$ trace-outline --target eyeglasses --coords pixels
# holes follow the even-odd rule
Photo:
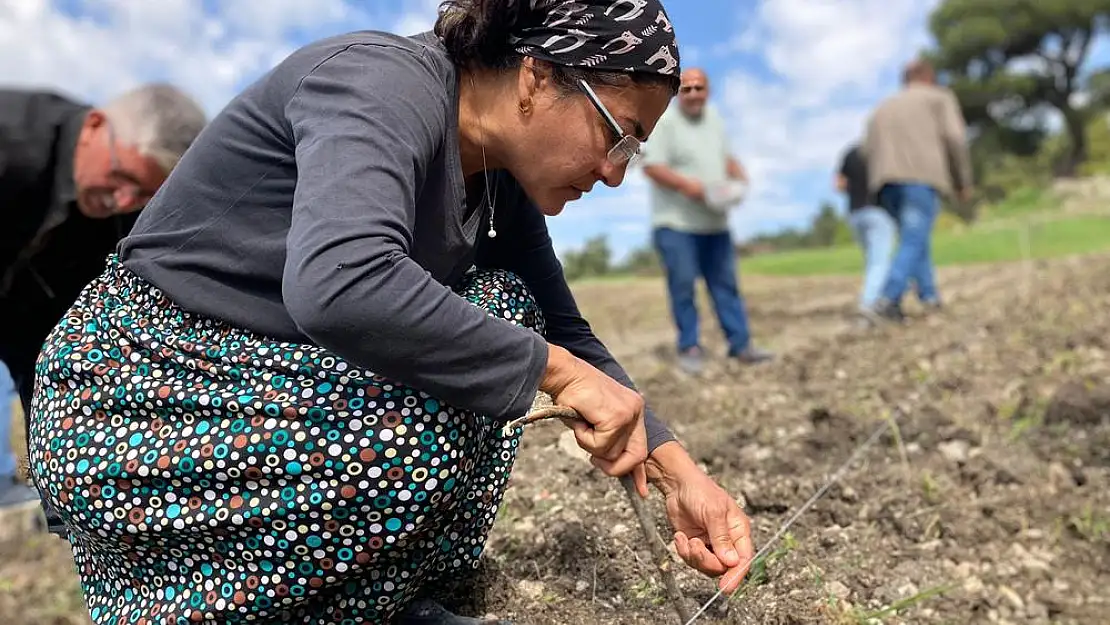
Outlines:
[[[610,163],[617,166],[633,163],[639,157],[641,149],[641,141],[632,135],[627,135],[618,123],[603,104],[588,83],[580,79],[579,84],[588,98],[609,126],[618,139],[616,144],[609,150],[607,157]]]

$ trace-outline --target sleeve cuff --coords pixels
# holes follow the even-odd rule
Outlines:
[[[530,411],[539,390],[539,386],[547,366],[548,354],[548,345],[545,339],[535,332],[530,355],[523,380],[511,398],[507,407],[501,413],[500,421],[507,422],[525,415]]]
[[[645,427],[647,432],[648,444],[648,453],[651,454],[659,447],[665,443],[677,440],[671,431],[658,418],[650,408],[645,408]]]

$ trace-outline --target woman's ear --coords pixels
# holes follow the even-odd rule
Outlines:
[[[545,89],[550,88],[551,78],[551,69],[547,64],[532,57],[525,56],[522,61],[518,73],[518,98],[522,102],[535,100]]]

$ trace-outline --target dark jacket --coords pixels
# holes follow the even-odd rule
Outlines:
[[[0,359],[8,366],[25,406],[29,403],[35,361],[47,335],[76,299],[82,289],[103,270],[106,259],[133,224],[138,214],[102,219],[88,219],[77,209],[73,170],[73,158],[81,126],[90,107],[50,92],[0,90],[0,206],[4,221],[0,233]],[[54,212],[65,220],[38,237],[47,216]]]

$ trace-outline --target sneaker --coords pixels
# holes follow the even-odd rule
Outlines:
[[[905,322],[905,316],[899,304],[884,299],[880,299],[869,309],[863,309],[862,314],[872,321],[877,323],[895,323],[900,324]]]
[[[688,374],[693,375],[698,375],[704,370],[704,356],[700,347],[692,347],[679,352],[678,359],[679,368]]]
[[[938,300],[922,301],[922,307],[926,315],[929,316],[942,313],[944,309],[943,303]]]
[[[501,620],[494,617],[481,619],[456,615],[446,609],[437,602],[429,599],[418,599],[403,613],[398,621],[399,625],[513,625],[510,621]]]
[[[863,309],[861,308],[851,320],[851,326],[858,330],[869,330],[878,326],[881,322],[871,309]]]
[[[756,364],[772,360],[775,356],[770,352],[756,347],[750,346],[740,351],[731,353],[728,357],[740,363],[749,365]]]

